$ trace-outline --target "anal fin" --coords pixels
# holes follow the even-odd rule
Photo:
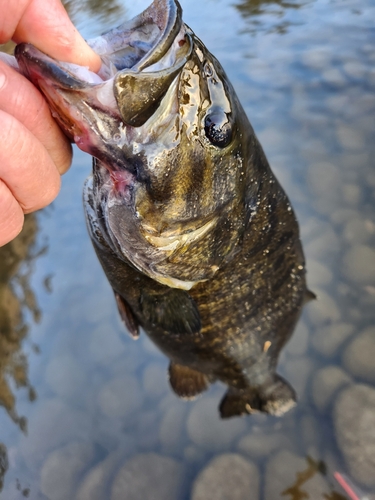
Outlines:
[[[137,320],[133,312],[127,302],[123,299],[121,295],[116,292],[114,292],[115,297],[119,313],[122,320],[133,339],[139,339],[139,325]]]
[[[198,371],[186,366],[171,362],[169,369],[169,378],[172,389],[179,397],[189,399],[193,398],[208,388],[210,382],[206,375]]]

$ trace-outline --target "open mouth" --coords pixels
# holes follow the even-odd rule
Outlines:
[[[88,41],[89,45],[99,54],[102,60],[102,66],[98,75],[81,66],[56,61],[29,44],[21,44],[16,47],[15,55],[22,71],[46,96],[60,121],[61,126],[70,138],[79,144],[79,127],[74,127],[72,123],[78,120],[71,108],[74,100],[74,92],[89,106],[110,113],[127,125],[138,127],[145,123],[156,110],[163,96],[182,67],[191,51],[191,41],[181,18],[181,8],[176,0],[156,0],[146,10],[131,20],[99,37]],[[63,100],[56,96],[56,92],[65,93]],[[61,120],[61,114],[66,118]]]

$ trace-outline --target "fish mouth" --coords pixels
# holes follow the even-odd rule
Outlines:
[[[121,149],[126,141],[126,128],[139,127],[145,124],[158,108],[162,99],[186,62],[192,48],[192,43],[188,31],[182,21],[182,10],[177,0],[155,0],[143,13],[102,35],[87,42],[100,56],[103,62],[100,71],[96,74],[81,66],[57,61],[42,52],[32,45],[24,43],[18,45],[15,50],[16,59],[23,74],[39,88],[48,100],[53,115],[69,138],[73,141],[84,151],[96,157],[109,168],[116,169],[126,167],[120,159],[117,149]]]

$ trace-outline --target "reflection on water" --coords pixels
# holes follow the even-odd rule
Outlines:
[[[32,271],[32,264],[37,256],[34,252],[37,233],[37,221],[34,215],[26,216],[23,232],[14,240],[0,249],[0,405],[4,407],[12,419],[19,425],[21,430],[25,430],[26,422],[24,418],[18,416],[15,405],[15,397],[11,385],[12,380],[17,388],[24,387],[28,388],[30,401],[35,400],[35,393],[28,379],[28,369],[27,360],[22,351],[22,342],[29,331],[30,313],[34,322],[40,321],[41,312],[36,301],[34,293],[30,287],[29,282]]]
[[[76,150],[73,168],[64,178],[63,189],[51,218],[43,218],[37,241],[49,234],[49,253],[35,261],[32,286],[43,315],[39,324],[34,324],[28,312],[23,313],[29,332],[21,347],[28,360],[28,379],[39,395],[33,404],[10,376],[6,380],[12,394],[17,396],[17,414],[27,417],[27,437],[3,410],[0,414],[0,476],[6,471],[1,499],[18,500],[29,487],[29,498],[59,500],[109,500],[146,498],[151,490],[156,500],[202,500],[227,497],[236,500],[261,500],[354,498],[335,478],[347,478],[347,484],[361,496],[374,500],[375,372],[375,220],[374,216],[375,176],[373,172],[375,116],[374,4],[371,0],[361,2],[361,13],[355,0],[332,1],[315,0],[298,9],[285,9],[293,21],[285,35],[271,30],[247,31],[249,24],[230,0],[182,1],[187,20],[205,41],[204,33],[214,41],[220,33],[219,50],[209,47],[223,62],[268,156],[272,166],[292,200],[300,222],[307,259],[309,286],[320,298],[307,306],[295,334],[282,355],[281,370],[298,392],[298,407],[281,419],[258,415],[221,422],[217,417],[217,402],[224,389],[216,385],[195,402],[181,402],[171,393],[166,375],[167,362],[142,333],[137,343],[123,335],[112,294],[88,240],[82,212],[81,195],[83,181],[90,171],[90,159]],[[54,273],[54,293],[46,294],[42,277]],[[132,14],[145,8],[145,1],[122,2]],[[257,15],[268,26],[279,19],[268,17],[267,10]],[[90,24],[87,11],[81,11],[81,25]],[[42,351],[36,357],[29,345],[37,343]],[[101,21],[90,35],[105,31]]]
[[[297,23],[293,18],[293,10],[302,8],[309,0],[301,1],[294,1],[290,2],[282,0],[244,0],[234,5],[244,18],[247,24],[246,31],[256,34],[260,32],[276,32],[282,34],[286,33],[290,27]]]

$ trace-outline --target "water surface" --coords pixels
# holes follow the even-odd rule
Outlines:
[[[306,306],[293,338],[282,354],[279,371],[297,388],[299,406],[279,420],[262,414],[220,422],[217,407],[225,388],[218,383],[196,401],[182,402],[170,391],[167,378],[168,361],[143,334],[136,343],[127,335],[118,317],[114,299],[87,236],[81,203],[82,185],[91,168],[91,158],[76,149],[72,169],[64,176],[61,194],[51,207],[29,218],[20,239],[0,250],[0,457],[0,497],[9,500],[24,498],[60,500],[143,499],[177,500],[222,499],[335,499],[350,498],[339,485],[342,476],[370,498],[375,498],[375,220],[375,173],[372,165],[375,154],[375,5],[373,1],[335,0],[296,1],[182,0],[184,19],[222,63],[235,88],[275,172],[292,201],[299,220],[307,260],[309,285],[320,299]],[[73,20],[85,37],[94,36],[147,7],[148,1],[70,1],[65,3]]]

